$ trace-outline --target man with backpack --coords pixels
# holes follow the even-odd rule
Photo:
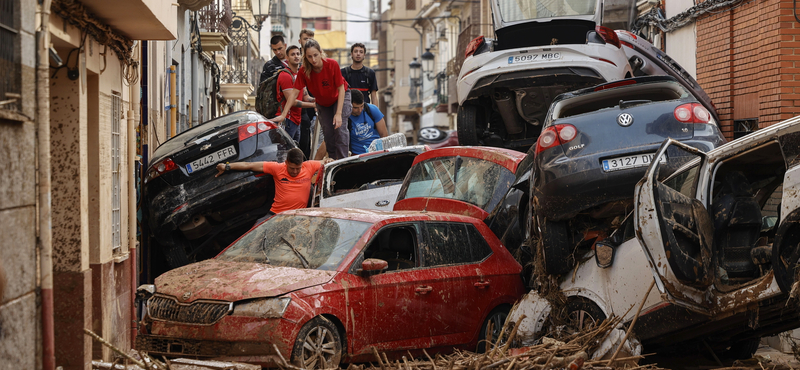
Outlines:
[[[283,36],[277,35],[270,38],[270,43],[274,56],[273,58],[266,62],[262,70],[259,80],[259,86],[268,78],[274,75],[277,70],[288,67],[285,62],[286,56],[286,49],[285,40]]]
[[[371,68],[363,65],[366,53],[366,48],[364,44],[360,43],[356,43],[351,46],[351,58],[353,62],[349,67],[342,68],[341,72],[351,89],[355,89],[362,92],[365,103],[378,102],[377,97],[377,92],[378,88],[375,73]]]
[[[365,98],[361,91],[351,88],[352,111],[348,121],[350,136],[350,151],[352,155],[356,155],[366,153],[373,140],[388,136],[388,132],[384,118],[384,116],[377,106],[364,102]]]
[[[289,136],[296,142],[300,142],[301,108],[311,108],[315,107],[315,103],[306,102],[301,99],[297,99],[293,107],[285,107],[288,100],[286,94],[293,94],[297,92],[293,87],[295,78],[302,60],[301,52],[299,47],[293,45],[288,47],[286,51],[287,57],[288,70],[282,70],[277,79],[276,94],[280,109],[274,115],[279,116],[283,110],[288,108],[289,112],[284,123],[284,128]]]

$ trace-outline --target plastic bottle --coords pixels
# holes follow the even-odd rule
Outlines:
[[[406,136],[402,133],[396,133],[383,138],[376,139],[372,142],[368,148],[367,152],[374,152],[396,147],[400,147],[407,146]]]

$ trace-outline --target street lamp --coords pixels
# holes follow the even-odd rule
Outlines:
[[[410,74],[410,84],[409,95],[411,104],[409,104],[410,107],[421,106],[418,96],[418,87],[422,84],[421,77],[421,72],[422,66],[415,56],[409,64]]]
[[[427,48],[425,53],[422,54],[421,57],[423,61],[423,70],[426,74],[428,80],[432,80],[431,75],[434,68],[434,62],[435,58],[434,54],[430,52],[430,48]]]
[[[252,8],[252,13],[256,23],[255,25],[251,25],[247,20],[233,12],[232,17],[233,22],[232,24],[233,28],[239,28],[243,24],[254,31],[259,32],[261,31],[263,23],[270,14],[270,4],[271,0],[251,0]]]

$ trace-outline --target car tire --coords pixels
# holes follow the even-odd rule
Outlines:
[[[338,368],[342,358],[343,342],[337,327],[328,319],[322,316],[318,316],[311,320],[303,326],[298,334],[292,353],[292,362],[297,366],[303,369],[317,369]]]
[[[569,326],[578,332],[585,332],[594,328],[606,319],[606,314],[602,311],[598,305],[589,299],[582,297],[575,297],[569,299],[566,307],[569,320]]]
[[[443,131],[434,127],[427,127],[419,129],[418,136],[419,141],[433,143],[441,141],[445,139],[448,134]]]
[[[730,347],[725,353],[727,357],[731,359],[740,360],[749,359],[753,357],[758,348],[760,344],[761,338],[753,338],[734,343]]]
[[[486,319],[482,325],[480,331],[478,338],[478,342],[476,350],[477,353],[484,353],[487,348],[487,344],[486,339],[488,335],[489,324],[492,323],[492,334],[491,336],[492,340],[496,342],[504,325],[508,316],[509,310],[507,307],[497,307],[488,314]]]
[[[476,146],[481,145],[481,139],[485,129],[486,122],[481,122],[483,119],[481,109],[475,105],[470,104],[459,106],[458,113],[458,122],[457,129],[459,141],[459,145],[468,146]]]
[[[571,240],[568,224],[564,221],[550,221],[545,218],[541,224],[542,252],[546,274],[555,275],[562,275],[568,273],[575,265]]]

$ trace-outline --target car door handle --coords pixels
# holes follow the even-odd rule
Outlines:
[[[478,281],[480,282],[475,282],[474,285],[476,288],[481,289],[489,287],[490,283],[491,282],[485,281]]]
[[[434,289],[430,286],[418,286],[417,288],[416,286],[415,292],[418,294],[426,294],[433,290]]]

